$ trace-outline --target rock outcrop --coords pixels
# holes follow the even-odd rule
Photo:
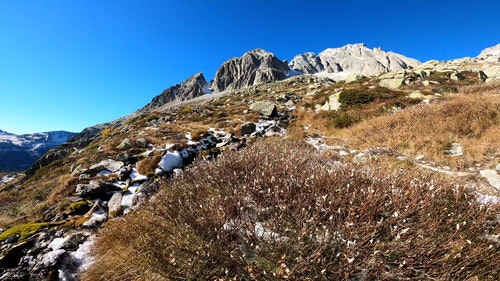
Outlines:
[[[217,71],[213,82],[212,87],[215,92],[221,92],[227,90],[232,90],[255,85],[281,80],[285,79],[290,70],[286,62],[280,61],[274,54],[261,49],[256,49],[245,53],[241,58],[233,58],[223,64]]]
[[[317,56],[312,53],[306,53],[301,55],[297,55],[290,63],[290,67],[295,70],[305,74],[312,74],[324,72],[329,73],[344,73],[346,78],[350,74],[355,74],[369,76],[377,75],[381,73],[404,70],[413,68],[421,63],[418,61],[393,52],[386,52],[379,48],[369,49],[363,44],[349,44],[339,48],[330,48],[323,51]]]
[[[142,109],[150,109],[159,107],[165,104],[175,100],[179,101],[192,99],[205,94],[212,94],[210,87],[202,73],[197,73],[189,78],[183,82],[175,85],[165,90],[159,95],[155,96],[150,103]]]
[[[493,62],[500,62],[500,44],[498,44],[496,45],[485,49],[475,58],[488,61]]]

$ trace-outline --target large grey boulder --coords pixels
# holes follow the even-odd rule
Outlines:
[[[251,110],[255,112],[259,112],[262,115],[266,117],[271,117],[276,115],[277,113],[277,108],[275,104],[271,102],[265,101],[259,101],[252,104],[251,103],[250,110]]]
[[[246,53],[241,57],[237,58],[233,58],[223,64],[217,71],[214,79],[212,83],[212,87],[215,92],[219,92],[227,90],[232,90],[255,85],[281,80],[286,79],[290,69],[286,63],[278,59],[274,54],[261,49],[256,49]]]
[[[121,169],[124,165],[124,163],[123,162],[110,159],[106,159],[96,164],[91,166],[89,169],[97,173],[102,171],[107,170],[111,172],[115,172]]]

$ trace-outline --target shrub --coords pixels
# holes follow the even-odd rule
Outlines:
[[[137,170],[139,173],[143,175],[147,175],[151,173],[154,173],[156,168],[157,168],[159,163],[161,159],[161,155],[154,155],[156,156],[146,158],[138,162],[136,166],[137,166]]]
[[[135,280],[328,280],[420,280],[424,279],[463,280],[475,275],[481,280],[498,280],[500,276],[497,263],[500,256],[500,244],[487,240],[486,233],[497,234],[500,230],[500,225],[491,218],[499,212],[498,206],[480,206],[470,190],[433,178],[426,173],[389,172],[364,166],[334,165],[328,156],[318,154],[311,148],[301,143],[264,141],[239,152],[224,154],[212,162],[199,162],[186,171],[183,176],[164,183],[164,187],[152,201],[123,219],[110,221],[101,231],[95,249],[97,256],[93,267],[83,275],[84,280],[108,279]]]
[[[344,111],[329,111],[325,113],[324,113],[327,117],[326,126],[327,128],[331,127],[338,128],[346,128],[351,126],[361,121],[361,117],[357,114]]]

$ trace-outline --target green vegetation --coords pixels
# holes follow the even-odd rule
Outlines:
[[[42,222],[38,223],[31,223],[20,225],[15,226],[1,233],[0,234],[0,241],[4,241],[10,239],[17,238],[17,240],[22,240],[34,234],[43,229],[53,226],[61,225],[63,223],[57,223]]]

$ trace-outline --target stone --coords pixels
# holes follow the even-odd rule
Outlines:
[[[132,146],[130,142],[130,140],[131,139],[127,138],[123,140],[116,148],[120,150],[124,150],[132,148]]]
[[[248,134],[252,134],[256,129],[256,124],[252,122],[250,122],[243,124],[241,127],[241,131],[242,135]]]
[[[423,82],[422,80],[422,84],[427,87],[432,86],[430,85],[435,85],[440,84],[439,82],[435,81],[424,80]]]
[[[126,162],[129,158],[129,154],[126,152],[124,152],[117,155],[117,160],[119,161]]]
[[[347,78],[344,80],[346,84],[347,83],[358,81],[363,79],[367,77],[366,76],[355,73],[348,75]]]
[[[111,198],[108,202],[108,213],[110,217],[116,217],[121,215],[123,210],[121,202],[122,202],[122,192],[117,192],[113,194]]]
[[[254,103],[250,106],[250,110],[255,111],[253,112],[258,112],[262,115],[266,117],[272,117],[277,115],[277,108],[275,104],[271,102],[265,101],[259,101]]]
[[[454,80],[455,81],[460,81],[465,79],[465,78],[461,73],[455,72],[450,75],[450,79]]]
[[[142,148],[147,148],[148,143],[146,139],[144,138],[138,138],[137,140],[136,138],[136,143],[137,147]]]
[[[106,159],[99,162],[99,163],[92,166],[89,169],[97,173],[102,171],[107,170],[111,172],[115,172],[117,171],[124,166],[124,163],[123,162],[110,159]]]
[[[478,70],[478,77],[482,82],[483,80],[483,82],[487,80],[488,77],[487,76],[481,69],[479,72]]]
[[[103,182],[95,180],[91,180],[88,184],[78,184],[75,191],[75,194],[83,198],[95,199],[98,198],[103,198],[110,197],[105,193],[112,191],[119,190],[120,188],[110,183]]]
[[[463,150],[462,146],[458,143],[452,143],[449,148],[445,151],[447,155],[452,156],[462,156],[463,154]]]
[[[497,171],[493,170],[481,170],[480,172],[481,176],[483,176],[487,180],[489,184],[499,191],[500,191],[500,176]]]
[[[400,87],[400,86],[404,84],[404,78],[392,78],[388,79],[384,79],[380,80],[379,85],[379,86],[384,87],[390,89],[396,89]]]

